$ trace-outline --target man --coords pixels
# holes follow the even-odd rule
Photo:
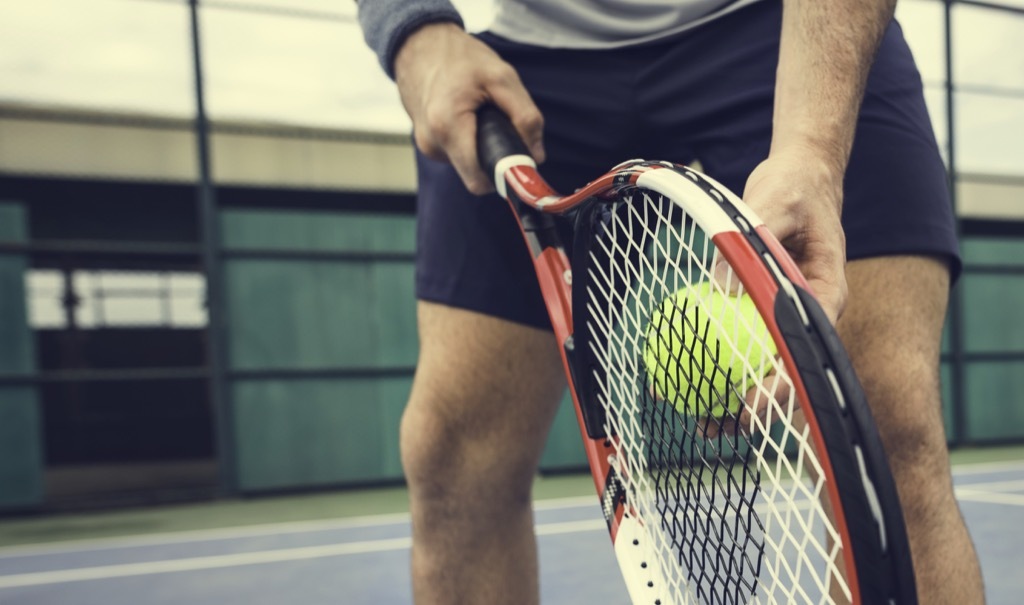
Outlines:
[[[892,464],[905,510],[921,603],[982,603],[983,593],[977,559],[953,494],[940,411],[938,357],[947,297],[959,261],[943,168],[923,103],[920,79],[893,15],[894,0],[681,0],[675,3],[653,0],[500,0],[492,31],[475,38],[464,32],[458,14],[445,0],[361,0],[360,17],[368,41],[396,82],[414,126],[420,183],[417,285],[421,356],[401,433],[402,455],[412,499],[414,592],[418,603],[536,603],[539,597],[530,498],[531,481],[565,380],[526,252],[506,207],[490,195],[489,178],[480,171],[475,152],[475,108],[489,100],[505,110],[556,188],[568,191],[624,159],[638,157],[681,162],[698,159],[711,176],[738,191],[794,256],[842,336],[864,385]]]

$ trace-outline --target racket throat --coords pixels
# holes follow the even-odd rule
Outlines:
[[[632,603],[642,604],[655,603],[662,605],[674,605],[672,588],[663,572],[650,537],[640,520],[627,513],[620,520],[614,546],[616,557]]]

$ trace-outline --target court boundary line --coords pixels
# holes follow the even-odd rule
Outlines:
[[[77,582],[205,570],[353,555],[405,550],[411,547],[412,541],[411,537],[392,538],[346,543],[288,548],[196,557],[179,558],[138,563],[127,563],[0,575],[0,590],[6,589]],[[535,531],[537,536],[547,536],[607,530],[607,526],[603,519],[582,520],[550,523],[536,526]]]
[[[327,530],[339,530],[404,524],[410,522],[408,512],[353,517],[245,525],[225,528],[204,528],[96,538],[87,538],[0,547],[0,558],[41,556],[88,551],[201,542],[282,534],[299,534]],[[1024,460],[1006,460],[1000,461],[956,464],[952,469],[953,478],[988,473],[1024,471]],[[542,499],[533,502],[534,511],[545,511],[599,505],[595,495]],[[972,484],[955,489],[976,489]],[[971,496],[970,501],[980,501]]]
[[[955,487],[956,490],[977,491],[984,491],[1000,493],[1006,493],[1024,489],[1024,479],[1010,479],[1012,480],[992,481],[977,483],[970,483]]]
[[[409,512],[384,514],[342,518],[243,525],[224,528],[206,528],[98,538],[87,538],[0,547],[0,559],[15,557],[42,556],[87,551],[200,542],[283,534],[298,534],[329,530],[339,530],[407,524],[410,520]],[[600,507],[596,496],[554,498],[535,501],[534,511],[547,511],[589,506]]]
[[[952,466],[952,474],[954,477],[961,476],[967,476],[992,472],[1001,472],[1024,471],[1024,459],[1008,460],[971,463],[960,463]]]
[[[958,500],[967,502],[1013,506],[1024,507],[1024,494],[995,492],[967,490],[963,492],[958,492],[957,495]]]
[[[156,546],[227,539],[255,537],[279,534],[300,534],[327,530],[396,525],[400,525],[409,521],[409,513],[394,513],[334,519],[314,520],[245,525],[230,527],[194,529],[97,538],[87,538],[0,547],[0,559],[15,557],[40,556],[95,550],[103,550],[144,546]]]

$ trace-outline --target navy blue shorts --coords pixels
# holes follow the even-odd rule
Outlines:
[[[600,50],[553,50],[514,43],[486,33],[479,36],[516,69],[545,118],[545,145],[548,159],[540,171],[557,190],[568,193],[628,158],[646,158],[686,163],[698,159],[706,172],[732,190],[741,193],[748,175],[769,153],[781,12],[778,0],[766,0],[667,40],[622,49]],[[955,279],[960,263],[946,175],[923,99],[921,79],[897,23],[887,29],[869,79],[845,183],[843,220],[849,260],[885,255],[926,254],[949,258]],[[475,197],[466,191],[452,167],[418,155],[419,192],[418,207],[417,297],[421,299],[480,312],[535,327],[550,328],[528,253],[507,204],[494,195]]]

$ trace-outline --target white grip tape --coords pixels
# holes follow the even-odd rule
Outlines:
[[[500,196],[507,199],[507,185],[504,176],[506,171],[513,167],[520,166],[528,166],[532,168],[536,168],[536,163],[530,156],[522,154],[518,154],[505,157],[496,164],[494,171],[494,180],[497,191]]]

